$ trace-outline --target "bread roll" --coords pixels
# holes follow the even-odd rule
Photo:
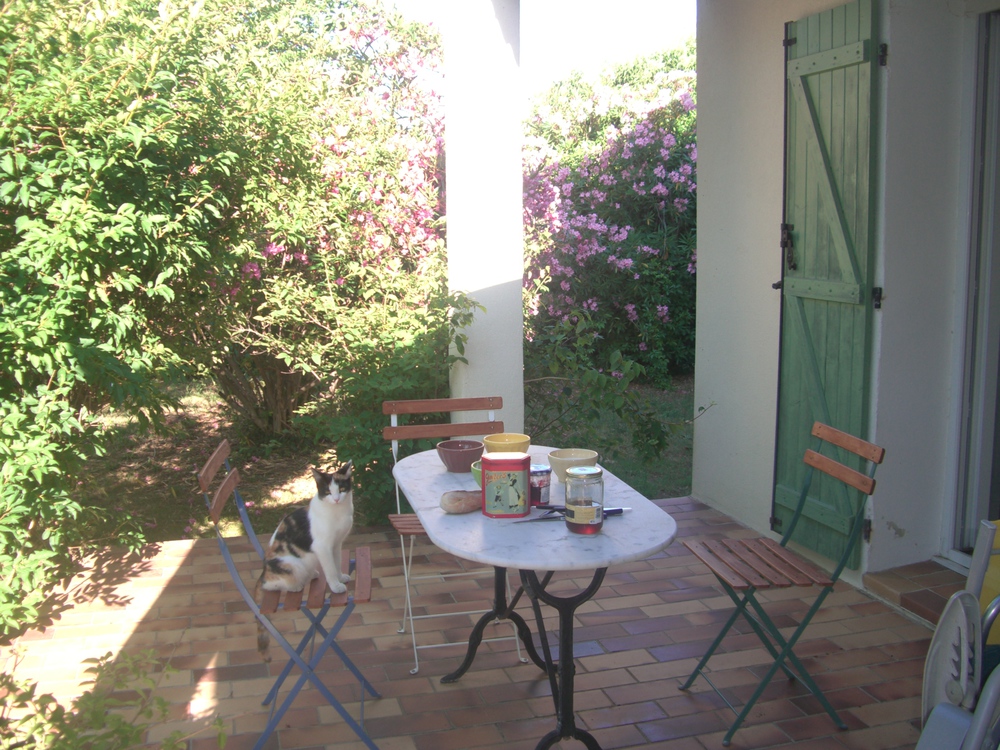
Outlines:
[[[443,494],[440,501],[440,506],[446,513],[453,514],[463,514],[481,509],[481,491],[450,491]]]

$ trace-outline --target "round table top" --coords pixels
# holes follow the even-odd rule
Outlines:
[[[515,518],[490,518],[477,511],[465,514],[447,514],[440,507],[441,496],[448,491],[478,489],[470,473],[451,473],[446,470],[434,449],[401,459],[393,469],[395,478],[435,545],[461,558],[505,568],[531,570],[593,570],[649,557],[669,545],[676,535],[678,525],[670,515],[604,468],[605,508],[629,507],[622,515],[607,518],[600,532],[590,535],[571,533],[562,519],[519,524]],[[564,505],[565,487],[553,474],[549,503]],[[528,450],[532,463],[548,463],[549,446],[533,446]],[[536,509],[527,518],[542,514]]]

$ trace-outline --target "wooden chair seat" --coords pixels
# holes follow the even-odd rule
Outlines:
[[[390,523],[397,532],[403,536],[410,536],[423,535],[426,533],[419,519],[416,514],[390,514],[389,519]]]
[[[769,538],[746,539],[729,539],[718,541],[684,541],[685,545],[716,575],[738,592],[753,588],[760,590],[798,586],[828,586],[834,584],[829,574]]]

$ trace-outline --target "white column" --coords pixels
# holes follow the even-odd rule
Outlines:
[[[450,288],[466,292],[486,308],[467,332],[469,337],[465,354],[470,364],[456,364],[450,377],[453,397],[500,395],[505,399],[501,415],[507,431],[522,431],[524,415],[523,384],[523,323],[521,293],[523,264],[521,144],[522,95],[519,83],[519,0],[463,0],[446,4],[443,23],[446,75],[446,152],[447,240]]]

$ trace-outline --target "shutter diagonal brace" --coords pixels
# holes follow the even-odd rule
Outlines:
[[[851,284],[850,297],[854,304],[861,304],[860,271],[852,238],[835,182],[829,153],[824,144],[816,108],[804,79],[805,75],[861,64],[868,60],[868,42],[860,42],[838,49],[789,61],[787,71],[789,82],[799,104],[808,116],[810,142],[816,150],[822,167],[824,179],[817,180],[825,205],[830,214],[831,232],[842,275],[846,283]]]

